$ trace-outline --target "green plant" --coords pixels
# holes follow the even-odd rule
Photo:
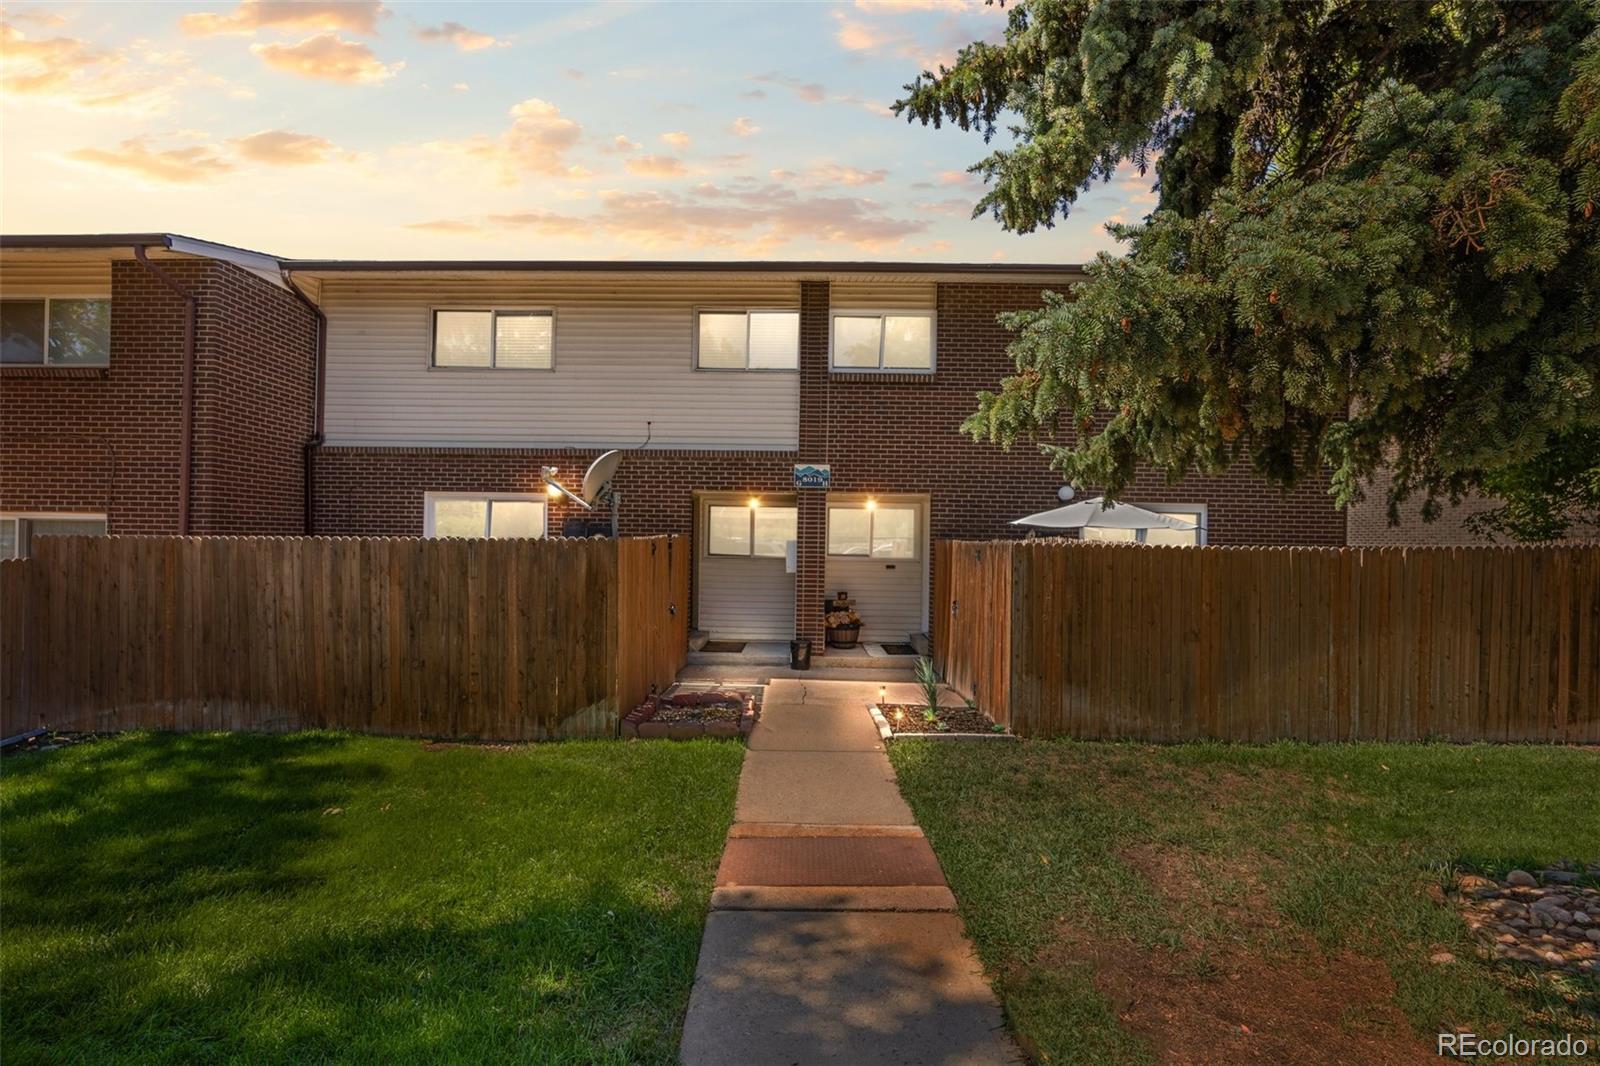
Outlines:
[[[926,705],[931,709],[937,708],[942,681],[931,658],[919,657],[916,662],[915,671],[916,683],[921,688]]]
[[[937,722],[937,713],[934,707],[930,706],[923,710],[922,714],[924,721],[931,724]]]

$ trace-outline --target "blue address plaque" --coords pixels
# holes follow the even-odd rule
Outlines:
[[[827,464],[795,464],[793,470],[793,484],[796,489],[814,489],[829,490],[831,483],[831,467]]]

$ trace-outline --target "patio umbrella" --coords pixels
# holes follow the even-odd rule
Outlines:
[[[1015,520],[1010,524],[1043,529],[1081,529],[1085,527],[1131,529],[1162,528],[1176,530],[1195,530],[1197,523],[1171,518],[1132,504],[1104,504],[1103,497],[1095,497]]]

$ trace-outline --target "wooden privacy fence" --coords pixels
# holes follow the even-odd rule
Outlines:
[[[622,714],[677,675],[687,656],[688,551],[678,539],[435,540],[390,538],[233,538],[102,537],[38,539],[31,559],[0,562],[0,722],[7,736],[44,724],[60,730],[170,729],[285,730],[320,727],[388,734],[514,740],[615,735]]]
[[[936,553],[934,654],[948,681],[1020,735],[1177,741],[1204,738],[1251,742],[1287,738],[1317,741],[1448,739],[1600,743],[1600,546],[1339,549],[1142,547],[1048,541],[1044,542],[941,542]]]

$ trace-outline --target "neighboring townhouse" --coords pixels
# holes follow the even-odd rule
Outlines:
[[[167,234],[0,237],[0,557],[26,553],[32,537],[53,533],[177,534],[302,533],[307,503],[306,446],[312,427],[316,315],[289,290],[272,256]]]
[[[323,533],[399,535],[561,531],[582,509],[547,494],[541,471],[553,466],[562,485],[575,491],[586,466],[606,448],[628,449],[616,476],[623,534],[677,533],[689,538],[694,555],[694,623],[716,639],[811,639],[821,652],[824,598],[847,590],[864,619],[863,640],[898,641],[927,630],[932,540],[1016,536],[1010,520],[1056,505],[1060,480],[1036,449],[976,445],[959,430],[980,389],[994,386],[1010,367],[999,312],[1038,305],[1045,289],[1064,290],[1082,275],[1073,267],[1004,265],[948,266],[912,263],[513,263],[296,261],[286,267],[327,315],[325,440],[315,459],[316,529]],[[1129,497],[1162,511],[1197,517],[1211,544],[1340,544],[1346,523],[1316,479],[1285,496],[1242,469],[1170,485],[1157,475],[1142,479]],[[798,488],[797,467],[828,467],[829,489]]]
[[[1056,505],[1060,480],[1035,448],[975,444],[959,430],[980,389],[992,387],[1011,369],[999,312],[1039,305],[1043,291],[1068,289],[1082,274],[1070,266],[840,262],[448,262],[282,260],[169,235],[108,238],[7,238],[0,242],[0,293],[6,302],[6,364],[0,384],[0,508],[26,537],[82,515],[111,532],[542,536],[580,529],[593,516],[546,486],[544,471],[575,492],[589,463],[607,449],[626,449],[615,478],[622,534],[681,534],[692,552],[692,623],[715,638],[809,639],[822,652],[824,599],[846,590],[864,619],[863,640],[896,642],[928,629],[933,540],[1018,536],[1011,520]],[[1343,544],[1347,525],[1316,478],[1285,495],[1244,470],[1168,484],[1155,473],[1139,479],[1127,498],[1201,523],[1193,541],[1215,544]],[[73,316],[94,317],[70,301],[109,299],[109,324],[78,350]],[[195,299],[195,346],[186,361],[186,302],[169,280]],[[1106,535],[1172,541],[1165,531],[1114,531]],[[814,487],[805,467],[828,470],[827,488]],[[183,403],[184,363],[192,364],[191,404]]]

